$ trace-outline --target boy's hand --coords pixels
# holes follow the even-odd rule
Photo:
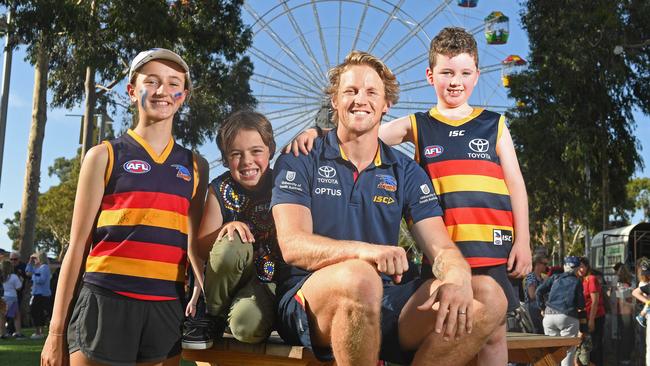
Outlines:
[[[530,246],[526,243],[515,240],[515,242],[510,253],[507,264],[507,270],[510,277],[517,278],[521,278],[523,277],[532,271],[532,260]]]
[[[192,318],[196,316],[196,304],[190,301],[187,305],[185,311],[185,316],[188,317],[192,317]]]
[[[245,223],[238,221],[234,221],[224,224],[218,233],[217,240],[221,240],[224,236],[228,236],[229,240],[234,240],[234,232],[238,233],[243,243],[251,243],[255,242],[254,236],[250,230],[249,226]]]
[[[294,156],[298,156],[300,151],[301,152],[306,155],[310,152],[313,147],[313,142],[318,136],[318,131],[314,128],[309,128],[298,135],[291,143],[287,145],[283,148],[282,153],[286,153],[293,152]]]

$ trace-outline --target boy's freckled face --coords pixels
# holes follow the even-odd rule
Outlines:
[[[445,108],[456,108],[465,105],[470,97],[477,82],[480,73],[476,67],[474,58],[467,53],[462,53],[451,58],[440,54],[436,55],[436,64],[433,69],[427,69],[427,79],[430,84],[434,86],[438,100],[438,104]]]
[[[228,153],[226,159],[231,175],[236,182],[246,189],[255,191],[259,188],[263,178],[269,167],[270,153],[269,147],[265,144],[260,135],[256,130],[248,130],[242,129],[237,134],[228,148]]]

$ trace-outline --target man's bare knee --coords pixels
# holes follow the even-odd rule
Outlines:
[[[477,328],[490,334],[498,327],[502,325],[505,320],[505,316],[507,309],[507,299],[500,285],[495,280],[488,276],[481,275],[472,277],[472,286],[475,298],[480,304],[477,310]]]
[[[380,304],[383,288],[381,279],[377,272],[369,263],[359,260],[351,260],[339,264],[339,267],[330,279],[335,294],[341,297],[358,302],[362,305],[374,307]]]

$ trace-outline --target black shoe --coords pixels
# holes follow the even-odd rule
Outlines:
[[[184,329],[182,339],[182,348],[184,349],[201,350],[211,348],[213,344],[213,340],[211,332],[211,321],[207,319],[189,319],[184,322]]]
[[[213,340],[218,341],[222,339],[225,330],[227,325],[227,320],[220,316],[216,316],[206,315],[206,319],[209,319],[210,323],[210,334]]]

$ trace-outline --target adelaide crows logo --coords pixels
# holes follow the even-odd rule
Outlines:
[[[176,177],[184,180],[189,182],[191,180],[191,176],[189,170],[185,167],[183,165],[177,164],[173,164],[172,167],[176,168],[177,172]]]

